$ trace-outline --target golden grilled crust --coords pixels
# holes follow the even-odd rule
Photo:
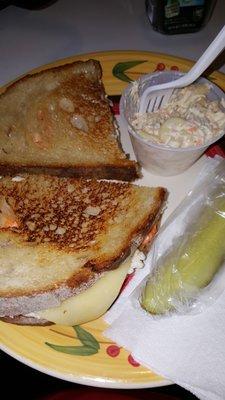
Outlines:
[[[0,267],[0,316],[14,316],[46,308],[85,289],[96,281],[105,271],[115,268],[135,249],[139,246],[152,226],[159,219],[165,200],[166,194],[164,188],[153,188],[141,187],[125,183],[67,178],[60,178],[42,175],[24,175],[21,180],[17,178],[5,177],[0,180],[0,220],[5,208],[1,205],[6,203],[17,223],[8,227],[0,226],[0,256],[2,260]],[[6,249],[9,257],[5,260]],[[12,258],[15,252],[17,258]],[[26,303],[26,307],[20,306]],[[4,308],[7,312],[3,313]]]
[[[105,226],[113,221],[113,217],[117,215],[120,205],[125,201],[127,206],[127,201],[132,193],[132,186],[129,184],[119,183],[113,184],[107,181],[88,180],[90,181],[63,178],[42,176],[23,176],[22,180],[18,182],[9,177],[1,178],[0,185],[0,196],[4,197],[9,205],[13,210],[19,221],[19,226],[11,228],[11,232],[16,235],[25,243],[48,244],[48,247],[67,252],[74,253],[79,249],[93,248],[93,242],[98,234],[104,231]]]
[[[130,182],[139,177],[140,171],[138,164],[132,161],[127,160],[128,162],[126,166],[124,164],[120,165],[117,161],[117,165],[107,164],[90,166],[76,165],[76,167],[60,167],[56,166],[46,167],[41,166],[35,167],[31,165],[24,166],[20,165],[4,165],[0,164],[0,174],[6,176],[6,175],[13,176],[19,174],[29,173],[30,174],[45,174],[53,176],[68,177],[90,179],[106,179],[111,180],[111,179]]]
[[[54,68],[48,69],[36,74],[27,76],[10,85],[0,97],[0,174],[13,174],[22,172],[43,173],[66,176],[128,180],[136,179],[139,174],[137,162],[128,160],[122,150],[115,129],[113,118],[101,79],[102,71],[99,62],[94,60],[89,60],[85,62],[80,61]]]

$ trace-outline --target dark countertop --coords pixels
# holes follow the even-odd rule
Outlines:
[[[47,375],[33,369],[21,363],[1,351],[0,353],[1,387],[2,393],[7,393],[7,398],[19,398],[33,400],[71,400],[75,399],[84,400],[102,400],[107,398],[107,400],[130,400],[134,399],[153,400],[193,400],[197,398],[185,390],[176,385],[167,386],[151,389],[133,389],[129,390],[107,389],[103,389],[84,386],[64,381]]]

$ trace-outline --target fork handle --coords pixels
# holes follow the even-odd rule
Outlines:
[[[176,80],[161,84],[155,85],[146,89],[143,93],[140,100],[139,111],[141,113],[146,111],[146,103],[151,92],[155,92],[158,90],[171,89],[183,87],[187,86],[192,83],[198,78],[202,75],[202,73],[206,70],[225,47],[225,26],[224,26],[199,59],[193,66],[189,71],[189,72]]]
[[[155,85],[154,87],[154,91],[162,89],[177,88],[186,86],[194,82],[198,78],[202,75],[202,74],[221,52],[225,47],[225,26],[224,26],[202,55],[198,60],[188,72],[188,73],[174,81],[171,81],[163,84]],[[143,94],[141,101],[140,110],[144,109],[143,108],[143,104],[145,103],[149,93],[152,91],[150,90]]]
[[[179,83],[184,78],[185,83],[188,84],[192,83],[194,81],[202,75],[202,74],[221,52],[225,47],[225,25],[220,31],[216,37],[211,43],[199,59],[194,65],[188,73],[183,77],[179,79]]]

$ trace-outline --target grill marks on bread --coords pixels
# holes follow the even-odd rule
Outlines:
[[[165,190],[161,188],[140,187],[126,183],[90,180],[80,180],[39,175],[25,175],[21,178],[17,177],[3,177],[0,181],[0,193],[18,220],[20,225],[0,229],[0,316],[7,316],[24,315],[28,313],[56,306],[63,300],[81,292],[96,282],[106,271],[117,268],[124,259],[140,245],[154,223],[160,216],[165,199]]]
[[[104,234],[105,227],[117,218],[124,200],[126,200],[131,189],[130,185],[120,184],[119,183],[115,186],[105,181],[100,184],[96,181],[89,181],[87,187],[83,180],[64,179],[56,178],[51,182],[51,186],[46,185],[46,179],[44,176],[38,179],[34,176],[25,179],[20,182],[14,182],[9,178],[5,179],[0,192],[7,202],[12,208],[15,215],[20,222],[19,227],[12,227],[11,230],[17,234],[22,236],[24,241],[28,242],[43,243],[48,243],[56,248],[71,252],[81,249],[86,249],[89,247],[94,247],[98,244],[97,237],[99,233]]]

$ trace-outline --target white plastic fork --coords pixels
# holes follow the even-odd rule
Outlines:
[[[176,80],[161,84],[152,86],[145,89],[141,96],[140,101],[139,112],[142,113],[156,111],[167,103],[173,92],[175,88],[179,88],[184,87],[189,85],[199,78],[204,71],[206,70],[225,47],[225,25],[216,37],[211,43],[206,50],[199,59],[190,70],[189,72]]]

